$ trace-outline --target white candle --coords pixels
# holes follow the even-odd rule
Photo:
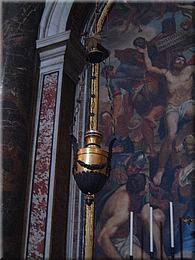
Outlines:
[[[151,214],[149,214],[150,222],[150,252],[153,253],[153,209],[150,205],[149,213]]]
[[[131,210],[130,215],[130,256],[133,256],[133,213]]]
[[[170,228],[171,242],[171,248],[174,248],[174,233],[173,218],[173,202],[168,203],[170,204]]]

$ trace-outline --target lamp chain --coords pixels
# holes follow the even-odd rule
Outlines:
[[[111,77],[110,73],[111,67],[110,55],[108,58],[108,64],[109,65],[105,64],[108,68],[108,72],[106,72],[106,85],[108,93],[109,102],[111,107],[111,113],[113,122],[112,127],[113,133],[115,136],[116,122],[115,118],[113,118],[113,109],[114,111],[113,104],[113,95],[111,89]],[[106,32],[108,35],[109,27],[109,14],[107,14],[106,28]]]
[[[80,90],[78,90],[76,99],[75,104],[76,104],[74,108],[73,121],[69,128],[70,134],[71,135],[73,135],[74,128],[77,120],[77,117],[80,111],[81,99],[81,95],[83,88],[85,84],[85,68],[84,71],[81,76],[80,80],[78,84],[78,89]]]
[[[96,103],[95,102],[96,95],[95,94],[95,81],[96,77],[95,72],[95,64],[92,64],[92,74],[91,81],[92,79],[91,90],[91,95],[90,110],[90,129],[94,129],[94,125],[95,107]]]

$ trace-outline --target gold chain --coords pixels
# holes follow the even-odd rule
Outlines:
[[[79,91],[78,92],[77,97],[75,102],[76,104],[74,108],[73,121],[69,128],[70,134],[73,134],[74,129],[77,119],[77,117],[80,111],[81,101],[81,95],[83,88],[85,84],[85,68],[84,71],[78,84]]]
[[[91,91],[90,102],[89,125],[89,129],[92,130],[97,130],[98,120],[98,112],[99,92],[99,68],[100,70],[99,64],[92,64],[91,81]],[[99,32],[101,31],[105,20],[107,15],[111,8],[113,3],[113,0],[108,0],[108,1],[105,5],[103,10],[99,18],[97,17],[98,15],[98,10],[96,10],[96,19],[98,18],[97,24],[96,27],[96,31]],[[96,9],[98,9],[98,0],[96,2]]]
[[[92,79],[91,89],[91,93],[90,108],[90,129],[94,129],[95,124],[94,126],[95,109],[96,104],[95,101],[96,97],[95,92],[95,82],[96,78],[95,71],[95,64],[92,64],[92,74],[91,81]]]

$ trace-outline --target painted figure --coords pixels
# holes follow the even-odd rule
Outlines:
[[[114,4],[105,23],[102,33],[104,44],[110,52],[109,61],[101,64],[100,93],[100,128],[103,132],[105,149],[114,135],[118,139],[113,148],[112,167],[109,179],[104,188],[98,195],[96,211],[96,221],[95,230],[96,234],[95,255],[99,259],[112,258],[113,254],[120,259],[129,257],[129,211],[134,211],[134,248],[139,255],[133,258],[142,259],[141,252],[147,259],[149,251],[149,217],[148,202],[152,206],[155,213],[155,230],[154,247],[156,259],[167,259],[171,255],[170,240],[169,201],[173,201],[174,213],[175,257],[183,257],[187,260],[194,249],[194,231],[185,223],[181,236],[180,219],[188,215],[192,217],[192,193],[188,191],[191,184],[192,171],[185,179],[189,167],[194,169],[194,127],[193,116],[194,102],[192,98],[192,88],[194,84],[194,77],[193,73],[195,61],[194,46],[194,24],[193,14],[195,9],[193,4],[179,3],[134,3],[120,3]],[[148,193],[143,189],[136,193],[129,189],[128,181],[131,176],[144,174],[150,183],[150,188]],[[175,57],[175,53],[180,55]]]
[[[137,214],[148,226],[149,216],[149,204],[143,202],[144,196],[149,190],[149,183],[146,178],[145,174],[140,173],[138,174],[132,174],[129,176],[126,184],[122,185],[113,192],[104,204],[99,221],[99,230],[98,234],[97,239],[99,245],[103,251],[106,257],[113,259],[121,259],[128,258],[129,254],[129,234],[128,230],[129,222],[129,212],[132,211]],[[161,255],[160,230],[160,225],[164,223],[165,216],[161,210],[158,208],[154,210],[154,239],[156,247],[158,260]],[[149,257],[140,247],[140,242],[138,238],[134,234],[133,243],[133,254],[135,259],[149,259]],[[165,254],[163,250],[163,255],[165,258]]]
[[[194,218],[195,214],[194,197],[193,199],[192,192],[193,194],[192,180],[194,172],[194,161],[183,168],[178,166],[175,170],[175,178],[172,187],[172,192],[174,201],[175,209],[175,228],[177,224],[177,219],[183,217],[185,218],[191,216],[189,217]],[[195,230],[195,225],[193,224],[189,224],[183,223],[182,227],[181,225],[183,235],[182,236],[183,241],[182,248],[184,253],[185,251],[185,256],[188,260],[193,258],[192,254],[195,250],[194,238]],[[180,257],[182,252],[178,252],[176,256],[176,257]]]
[[[118,117],[124,114],[125,113],[127,118],[131,118],[133,112],[131,96],[129,92],[127,91],[128,87],[130,90],[130,87],[127,80],[126,81],[127,74],[124,68],[119,68],[120,66],[116,68],[112,65],[108,65],[103,68],[101,72],[101,75],[108,81],[109,89],[113,98],[113,115],[116,122],[118,118]]]
[[[147,70],[150,72],[156,73],[162,75],[164,75],[167,81],[168,94],[167,101],[166,117],[167,129],[167,135],[161,148],[159,162],[159,167],[157,172],[153,180],[156,185],[160,185],[163,174],[165,169],[166,163],[172,150],[172,146],[176,136],[178,128],[178,123],[185,117],[193,117],[194,102],[192,99],[192,92],[193,80],[194,66],[187,66],[185,57],[180,55],[175,57],[173,61],[171,70],[166,69],[162,69],[152,65],[152,63],[148,55],[147,47],[144,49],[137,47],[139,52],[143,53]]]

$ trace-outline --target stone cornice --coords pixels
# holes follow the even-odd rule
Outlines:
[[[54,35],[50,36],[46,38],[37,40],[36,43],[36,48],[40,50],[41,52],[41,49],[50,48],[55,48],[55,46],[60,44],[65,45],[67,40],[70,38],[70,30]]]

